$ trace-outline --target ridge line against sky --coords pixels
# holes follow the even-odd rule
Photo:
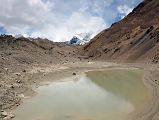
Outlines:
[[[26,37],[38,37],[47,38],[54,41],[66,41],[70,39],[76,34],[83,33],[91,33],[92,37],[102,30],[108,27],[113,23],[121,19],[131,12],[134,7],[143,0],[1,0],[0,9],[0,34],[11,34],[16,35],[21,34]]]

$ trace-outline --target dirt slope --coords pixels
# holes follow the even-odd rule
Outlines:
[[[68,57],[68,59],[72,56],[76,55],[76,48],[72,46],[68,46],[63,43],[55,43],[45,39],[39,39],[41,38],[35,39],[30,39],[32,40],[25,38],[15,38],[11,36],[7,35],[0,37],[0,56],[1,54],[0,61],[1,65],[5,65],[6,66],[8,64],[12,65],[23,64],[42,64],[55,63],[59,63],[65,61]]]
[[[93,38],[90,43],[89,43],[83,47],[82,54],[89,57],[90,58],[100,60],[107,60],[126,61],[155,62],[155,63],[159,62],[159,1],[157,0],[146,0],[141,3],[127,16],[122,20],[118,22],[113,24],[110,28],[106,29]]]
[[[32,76],[31,70],[34,70],[34,67],[47,66],[53,66],[57,64],[61,64],[65,63],[69,61],[71,62],[78,60],[77,54],[76,54],[78,47],[65,45],[64,43],[55,43],[50,41],[46,39],[42,39],[38,38],[38,39],[25,38],[21,37],[22,38],[16,38],[12,36],[8,35],[1,35],[0,38],[0,111],[3,109],[7,109],[11,108],[15,106],[18,106],[21,100],[19,96],[22,93],[29,92],[30,89],[32,84],[36,84],[36,80],[38,81],[37,77],[33,80],[31,80]],[[44,74],[39,71],[40,76]],[[1,116],[0,114],[0,118],[1,120]]]

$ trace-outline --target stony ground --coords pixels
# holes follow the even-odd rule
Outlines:
[[[146,118],[152,117],[152,120],[158,120],[159,110],[158,112],[159,106],[158,100],[159,98],[158,94],[159,90],[159,68],[158,64],[140,64],[142,63],[134,64],[127,64],[129,63],[122,64],[110,63],[95,61],[81,60],[83,61],[78,60],[80,61],[72,62],[68,62],[64,64],[42,64],[40,65],[36,64],[32,64],[32,66],[24,65],[22,65],[14,66],[14,69],[9,67],[4,68],[0,75],[0,87],[1,95],[0,93],[1,116],[4,120],[8,119],[12,119],[14,116],[15,118],[14,113],[10,112],[13,110],[21,104],[23,100],[26,96],[30,96],[35,94],[34,89],[35,88],[42,84],[41,83],[49,81],[59,80],[66,77],[77,76],[81,74],[85,71],[92,70],[100,69],[115,68],[128,68],[135,67],[140,68],[145,70],[147,76],[145,80],[148,80],[148,84],[153,86],[149,87],[154,89],[156,89],[151,91],[153,98],[153,102],[149,105],[152,106],[145,109],[147,110],[143,110],[142,113],[146,112],[145,111],[150,109],[149,113],[145,115],[143,115],[141,120],[151,120]],[[139,118],[135,116],[134,120],[138,120]],[[18,67],[17,71],[15,68]]]
[[[85,71],[99,69],[104,69],[110,67],[123,67],[127,68],[132,67],[140,67],[149,73],[147,78],[151,76],[148,80],[155,88],[157,92],[154,94],[158,95],[159,75],[159,69],[158,64],[151,64],[135,63],[127,64],[129,63],[120,64],[112,63],[100,62],[96,60],[93,60],[87,56],[80,56],[78,53],[81,46],[70,46],[63,43],[54,43],[50,41],[42,39],[36,39],[30,40],[26,38],[15,38],[11,36],[0,36],[0,109],[1,113],[0,117],[4,120],[8,120],[14,118],[14,113],[12,113],[12,110],[20,105],[23,101],[26,96],[30,96],[35,94],[34,89],[39,86],[43,82],[50,81],[50,77],[52,81],[57,80],[67,77],[73,76],[77,76],[81,74]],[[148,115],[154,120],[158,120],[158,116],[159,103],[155,102],[159,100],[158,96],[154,96],[153,102],[156,107],[153,105]],[[142,120],[151,120],[149,119],[144,115]],[[154,93],[152,91],[152,96]],[[139,118],[134,118],[136,120]]]

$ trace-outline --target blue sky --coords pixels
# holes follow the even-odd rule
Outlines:
[[[108,27],[113,23],[120,20],[130,12],[131,12],[134,7],[143,0],[1,0],[0,9],[0,33],[12,34],[14,35],[18,34],[22,34],[27,37],[40,37],[47,38],[54,41],[64,41],[70,39],[73,35],[81,33],[91,33],[92,37],[102,30]]]

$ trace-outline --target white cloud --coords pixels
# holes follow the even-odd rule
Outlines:
[[[102,15],[104,13],[104,9],[107,7],[110,7],[114,0],[81,0],[82,6],[82,8],[88,9],[87,10],[92,12],[93,13],[100,15]]]
[[[62,15],[56,14],[56,11],[54,11],[54,1],[49,0],[51,1],[33,0],[23,0],[25,1],[19,0],[11,0],[13,1],[7,0],[1,0],[0,9],[0,25],[4,26],[8,33],[11,34],[29,34],[33,37],[45,37],[55,41],[63,41],[68,39],[74,35],[76,33],[87,32],[91,32],[94,34],[105,27],[105,23],[103,19],[100,17],[95,17],[85,13],[79,10],[73,11],[70,15],[66,16],[63,13]],[[67,6],[65,7],[69,7],[71,6]]]
[[[126,5],[121,5],[117,7],[117,9],[119,13],[121,18],[123,18],[130,13],[130,12],[134,9]]]
[[[50,39],[54,41],[63,41],[68,39],[74,35],[76,33],[87,32],[91,32],[94,34],[98,32],[103,29],[104,29],[105,25],[105,24],[104,20],[100,17],[92,16],[91,14],[87,14],[83,11],[82,13],[81,9],[78,9],[74,11],[69,15],[65,16],[65,13],[61,14],[56,14],[56,8],[54,11],[54,1],[52,0],[48,1],[36,0],[23,0],[25,1],[19,0],[11,0],[13,1],[7,0],[1,0],[0,9],[0,24],[5,27],[8,33],[11,34],[30,34],[32,38],[33,37],[45,37]],[[72,7],[70,6],[65,6],[68,7]],[[69,8],[64,8],[67,9]]]
[[[48,19],[48,15],[50,15],[50,5],[49,7],[48,3],[44,3],[40,0],[5,0],[1,0],[0,9],[0,21],[1,25],[2,25],[7,29],[8,33],[14,34],[15,33],[25,33],[27,32],[31,29],[35,27],[40,27],[40,25],[45,24],[46,20]]]
[[[70,39],[74,34],[79,33],[90,32],[94,35],[96,34],[103,29],[110,25],[110,22],[113,23],[115,19],[118,12],[119,12],[122,18],[124,16],[131,11],[131,7],[130,9],[127,4],[123,6],[124,5],[118,5],[117,0],[81,0],[75,1],[77,0],[43,0],[1,0],[0,9],[0,26],[2,26],[6,29],[8,34],[18,34],[29,35],[33,37],[45,37],[50,39],[54,41],[62,41]],[[116,7],[114,10],[114,7],[119,6],[116,11]],[[115,5],[111,4],[115,3]]]
[[[88,32],[93,34],[93,35],[99,32],[106,27],[105,23],[103,19],[99,17],[94,17],[90,15],[86,14],[83,13],[79,11],[80,12],[75,12],[63,22],[58,24],[49,24],[45,26],[42,29],[32,33],[31,36],[34,37],[38,36],[42,37],[46,37],[55,41],[65,41],[69,39],[74,35],[82,32],[85,33],[85,32],[88,33]]]

